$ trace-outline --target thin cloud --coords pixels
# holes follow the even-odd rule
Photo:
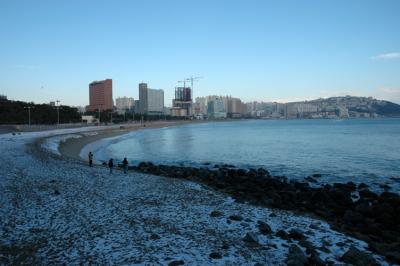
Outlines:
[[[399,60],[400,58],[400,52],[392,52],[390,53],[385,53],[381,54],[371,57],[371,59],[376,60]]]

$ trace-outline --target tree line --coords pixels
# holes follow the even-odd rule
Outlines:
[[[31,124],[57,124],[58,120],[57,113],[57,107],[47,104],[34,104],[33,102],[29,102],[6,100],[0,99],[0,124],[29,124],[29,111],[28,106],[30,109],[30,120]],[[124,113],[126,114],[119,114],[111,110],[105,110],[107,111],[96,112],[98,111],[90,112],[86,112],[85,115],[92,115],[96,118],[100,117],[101,123],[108,123],[112,121],[114,123],[121,123],[134,120],[136,121],[167,120],[180,120],[183,118],[172,117],[169,115],[160,114],[154,115],[143,114],[145,115],[129,112]],[[77,123],[82,122],[82,113],[79,112],[77,108],[63,105],[59,106],[59,123]]]
[[[56,107],[48,104],[35,104],[32,102],[15,101],[7,100],[0,100],[0,124],[28,124],[29,120],[29,112],[28,107],[30,107],[30,116],[31,124],[57,124],[58,120]],[[59,108],[59,123],[74,123],[81,122],[81,114],[79,113],[77,108],[61,105]]]

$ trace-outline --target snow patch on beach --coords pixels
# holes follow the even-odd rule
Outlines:
[[[259,263],[266,265],[284,265],[289,246],[293,244],[299,244],[297,240],[279,238],[275,233],[264,235],[260,233],[257,224],[261,221],[268,223],[273,231],[283,230],[287,232],[293,229],[301,230],[308,240],[317,248],[319,255],[325,262],[340,263],[338,259],[352,246],[364,251],[368,248],[366,243],[332,230],[328,224],[319,220],[302,216],[297,216],[290,212],[274,210],[237,202],[232,198],[209,189],[205,186],[183,180],[130,172],[126,176],[120,171],[116,171],[111,176],[104,167],[89,168],[77,162],[66,161],[56,157],[38,157],[30,152],[27,144],[33,142],[37,137],[50,136],[55,134],[42,132],[17,136],[0,136],[3,165],[0,169],[0,264],[82,264],[165,265],[175,260],[183,260],[186,265],[252,265]],[[255,233],[259,241],[259,245],[253,246],[242,240],[249,231]],[[221,255],[221,259],[210,259],[211,252],[216,252]],[[380,265],[387,265],[382,257],[374,255]],[[243,217],[239,222],[229,218],[234,214]],[[217,209],[221,214],[215,218],[209,215]]]
[[[54,154],[62,156],[61,155],[61,153],[59,151],[59,146],[61,142],[64,142],[72,138],[80,138],[83,136],[76,134],[69,134],[65,135],[57,136],[45,139],[43,143],[42,144],[42,148]]]

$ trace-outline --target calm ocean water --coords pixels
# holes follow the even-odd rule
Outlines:
[[[130,162],[151,161],[158,163],[172,164],[199,165],[208,162],[215,164],[227,163],[242,167],[266,167],[273,175],[284,175],[290,178],[303,178],[314,173],[319,173],[323,174],[322,181],[333,182],[346,182],[351,180],[356,182],[377,183],[387,183],[397,190],[400,180],[400,119],[380,119],[366,120],[249,120],[233,122],[226,122],[198,124],[167,128],[139,131],[104,142],[94,150],[98,159],[106,160],[111,157],[119,160],[126,156]]]

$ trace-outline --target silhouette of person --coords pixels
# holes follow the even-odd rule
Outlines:
[[[126,157],[124,158],[122,164],[123,162],[123,168],[125,175],[127,173],[128,167],[128,162]]]
[[[114,165],[113,160],[112,158],[111,158],[108,163],[109,171],[110,169],[110,174],[112,174],[112,170]]]
[[[89,162],[89,166],[92,167],[93,161],[93,156],[92,152],[89,152],[88,156]]]

